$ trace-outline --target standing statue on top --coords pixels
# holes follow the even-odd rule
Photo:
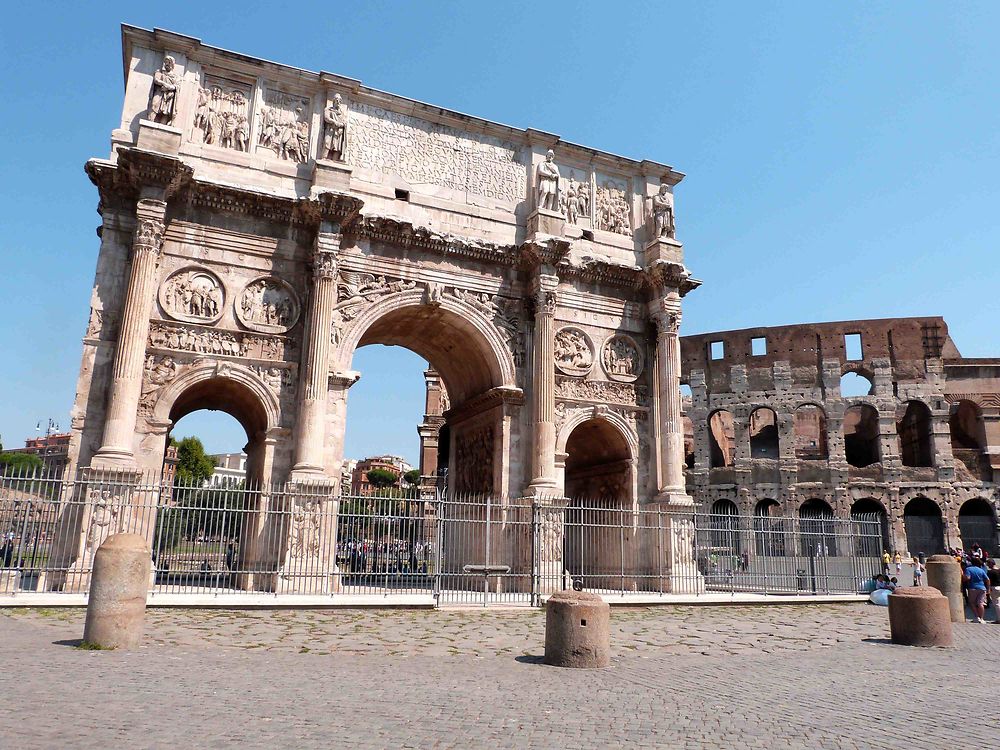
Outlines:
[[[540,163],[537,168],[537,208],[553,211],[559,211],[558,194],[558,184],[560,176],[559,169],[554,160],[554,153],[551,149],[546,152],[545,161]]]
[[[346,148],[346,142],[348,115],[348,110],[339,93],[334,95],[332,105],[324,109],[324,119],[325,127],[323,147],[323,158],[339,161],[343,161]]]
[[[665,184],[661,184],[657,195],[653,196],[652,201],[652,212],[654,223],[654,237],[657,239],[666,238],[670,238],[674,236],[674,217],[672,205],[668,197],[668,186]]]
[[[149,116],[152,121],[168,125],[172,124],[176,113],[176,95],[179,82],[177,74],[174,70],[175,64],[174,58],[168,55],[164,57],[161,68],[155,73],[153,78],[151,102],[149,109]]]

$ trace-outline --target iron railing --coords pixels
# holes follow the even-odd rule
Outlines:
[[[96,549],[112,533],[131,532],[145,537],[152,553],[151,598],[164,594],[228,596],[255,594],[330,596],[357,595],[418,595],[446,604],[539,604],[551,592],[574,586],[625,599],[676,594],[699,595],[708,592],[792,594],[859,592],[868,578],[880,569],[881,527],[878,516],[844,519],[666,513],[662,508],[609,501],[444,496],[442,492],[390,490],[375,495],[339,496],[335,485],[294,483],[254,486],[241,483],[193,487],[154,476],[81,470],[68,478],[56,473],[0,473],[0,595],[34,592],[87,593]]]

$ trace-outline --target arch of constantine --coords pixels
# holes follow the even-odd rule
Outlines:
[[[564,141],[551,133],[513,128],[382,92],[340,75],[305,71],[214,48],[186,36],[125,26],[123,30],[125,93],[120,124],[111,134],[111,157],[91,159],[85,167],[100,196],[100,250],[72,422],[71,467],[98,476],[134,477],[160,468],[172,424],[198,408],[224,410],[247,431],[248,479],[260,486],[289,482],[336,509],[349,390],[360,375],[351,367],[356,348],[374,343],[403,346],[426,358],[446,389],[449,481],[452,493],[531,498],[551,506],[558,522],[566,496],[612,497],[629,506],[657,508],[683,525],[695,508],[685,488],[679,332],[682,298],[699,284],[685,268],[681,244],[675,239],[673,194],[683,175],[665,164],[628,159]],[[671,549],[659,549],[658,570],[678,563]],[[113,502],[128,507],[128,480]]]

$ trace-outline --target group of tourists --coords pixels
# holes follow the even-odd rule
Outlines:
[[[973,614],[973,623],[985,623],[985,612],[993,606],[997,622],[1000,623],[1000,567],[979,544],[975,543],[967,550],[956,548],[948,548],[947,553],[962,567],[962,594]],[[897,577],[890,577],[891,566],[895,566],[896,576],[902,573],[903,557],[898,551],[893,555],[886,549],[882,556],[882,573],[873,577],[867,588],[871,591],[885,590],[894,591],[899,585]],[[913,571],[913,586],[920,586],[926,569],[924,553],[909,556]]]

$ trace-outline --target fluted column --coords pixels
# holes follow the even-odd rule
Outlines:
[[[293,468],[293,475],[312,475],[324,473],[323,449],[324,445],[326,408],[328,393],[329,363],[333,309],[336,303],[337,254],[340,247],[340,235],[338,231],[325,231],[321,229],[317,236],[313,260],[313,286],[308,329],[303,357],[296,439],[296,462]]]
[[[532,411],[534,423],[534,437],[532,459],[532,474],[531,489],[536,492],[551,492],[557,485],[555,469],[555,367],[554,344],[554,318],[557,301],[555,289],[559,279],[553,274],[539,273],[535,279],[534,292],[535,317],[534,322],[532,388]]]
[[[164,220],[166,203],[160,200],[144,199],[138,202],[136,211],[137,223],[133,238],[131,269],[116,349],[101,448],[94,457],[94,463],[126,467],[134,464],[134,445],[137,413],[141,390],[146,346],[150,323],[150,311],[156,293],[158,269],[165,230]]]
[[[658,499],[681,504],[690,504],[693,500],[686,494],[684,471],[684,437],[680,388],[681,368],[679,330],[681,319],[681,306],[679,293],[671,291],[657,301],[657,309],[653,316],[657,330],[656,363],[659,389],[657,396],[659,401],[661,485],[658,494]]]

